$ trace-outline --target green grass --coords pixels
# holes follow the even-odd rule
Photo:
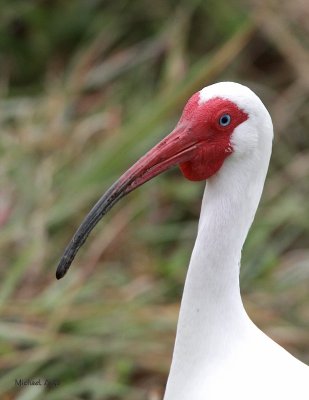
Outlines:
[[[296,18],[303,12],[296,4],[292,13],[283,7],[275,10],[267,5],[243,8],[238,2],[160,1],[150,7],[145,0],[132,2],[72,2],[28,2],[28,6],[10,2],[3,3],[1,46],[7,55],[7,63],[3,63],[0,84],[0,178],[0,264],[0,398],[28,400],[50,399],[158,399],[163,391],[169,367],[180,300],[187,266],[195,237],[203,186],[185,181],[176,170],[167,173],[122,200],[97,228],[77,257],[67,277],[59,282],[55,278],[55,268],[65,246],[84,215],[102,193],[136,159],[173,128],[184,104],[193,92],[214,81],[233,80],[248,84],[263,98],[273,117],[276,133],[272,160],[261,205],[244,249],[241,276],[244,301],[253,320],[277,341],[302,360],[309,362],[307,333],[309,262],[309,149],[308,88],[296,61],[306,63],[305,28]],[[15,379],[39,378],[56,383],[54,387],[36,386],[15,387]],[[270,30],[274,17],[287,38],[293,38],[283,46],[277,29]],[[296,41],[299,47],[289,46]]]

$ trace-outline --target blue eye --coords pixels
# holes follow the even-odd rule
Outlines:
[[[223,114],[220,118],[219,120],[219,124],[224,127],[228,126],[230,124],[231,120],[231,116],[228,114]]]

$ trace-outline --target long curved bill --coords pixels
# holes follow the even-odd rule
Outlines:
[[[114,183],[98,201],[86,217],[74,235],[71,241],[67,247],[59,263],[56,273],[57,280],[62,278],[66,273],[80,248],[84,243],[90,233],[103,216],[124,196],[151,179],[159,174],[176,165],[187,161],[193,159],[199,144],[195,141],[191,132],[186,126],[178,126],[165,138],[142,157]]]

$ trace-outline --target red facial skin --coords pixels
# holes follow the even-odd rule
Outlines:
[[[220,168],[225,160],[233,151],[230,141],[234,129],[248,118],[247,114],[230,101],[222,98],[214,98],[199,105],[200,94],[196,93],[189,100],[175,129],[159,143],[150,150],[119,178],[114,184],[100,199],[86,217],[76,232],[66,249],[58,266],[56,275],[58,279],[62,278],[66,273],[79,249],[83,244],[94,227],[105,214],[123,197],[146,182],[173,166],[178,165],[186,178],[193,181],[205,180],[215,174]],[[219,122],[220,117],[225,114],[230,114],[231,120],[228,126],[221,126]]]
[[[188,101],[178,124],[187,126],[187,129],[201,145],[192,159],[180,164],[180,168],[184,176],[188,179],[194,181],[204,180],[215,174],[220,168],[225,160],[233,151],[230,141],[231,136],[235,128],[243,122],[248,119],[248,115],[240,109],[232,102],[226,99],[218,98],[214,98],[199,105],[199,93],[195,93]],[[225,114],[229,114],[231,118],[230,124],[224,127],[219,124],[220,117]]]

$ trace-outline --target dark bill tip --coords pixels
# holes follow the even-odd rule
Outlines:
[[[62,278],[65,275],[71,264],[73,262],[74,256],[68,256],[64,255],[60,261],[56,271],[56,277],[58,280]]]
[[[126,185],[121,185],[118,180],[101,198],[95,205],[86,217],[76,232],[66,249],[58,265],[56,272],[56,277],[59,281],[66,273],[70,267],[76,255],[80,248],[85,242],[88,236],[93,229],[103,216],[109,211],[112,206],[126,194],[125,190],[128,185],[130,181],[126,182]]]
[[[69,264],[62,259],[60,264],[59,264],[57,268],[56,275],[57,280],[60,280],[66,273],[69,267]]]
[[[106,213],[123,197],[135,189],[159,174],[174,166],[186,161],[192,158],[196,152],[198,145],[194,139],[187,132],[186,127],[181,126],[177,128],[144,156],[137,161],[127,172],[123,174],[101,198],[96,204],[86,217],[76,232],[66,249],[58,265],[55,278],[60,279],[65,275],[73,261],[79,249],[85,242],[91,231]]]
[[[67,247],[58,265],[56,272],[56,277],[58,280],[64,277],[71,265],[75,257],[75,256],[79,249],[85,241],[88,235],[86,231],[84,238],[81,240],[77,239],[82,236],[74,236],[72,240],[68,246]]]

